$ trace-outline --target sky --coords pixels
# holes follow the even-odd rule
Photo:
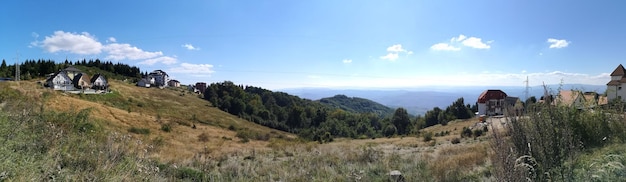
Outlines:
[[[436,1],[402,0],[387,1],[365,0],[320,0],[310,1],[272,0],[124,1],[118,0],[96,1],[50,1],[15,0],[0,3],[0,59],[4,59],[10,64],[27,59],[51,59],[57,62],[96,59],[138,66],[142,71],[162,70],[183,83],[233,81],[237,84],[257,86],[273,90],[304,87],[343,88],[398,88],[440,86],[524,86],[527,76],[530,85],[551,84],[582,84],[605,85],[610,79],[609,75],[619,64],[626,63],[626,14],[624,1],[574,1],[552,0],[509,1],[489,0],[463,1],[441,0]]]

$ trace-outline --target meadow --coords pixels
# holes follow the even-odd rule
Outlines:
[[[623,116],[610,109],[592,112],[578,112],[559,107],[548,107],[535,117],[521,118],[504,127],[478,132],[474,131],[468,136],[465,129],[477,123],[476,119],[451,121],[446,126],[438,125],[426,128],[415,134],[385,138],[355,139],[338,138],[328,144],[302,140],[292,134],[257,125],[218,110],[197,96],[182,89],[152,89],[140,88],[125,82],[113,81],[112,93],[103,95],[70,95],[46,89],[34,82],[0,82],[0,181],[31,181],[50,180],[73,181],[275,181],[391,181],[389,173],[395,170],[400,171],[405,181],[546,181],[610,181],[622,179],[626,176]],[[553,150],[552,145],[569,147]],[[591,139],[581,138],[582,133]]]

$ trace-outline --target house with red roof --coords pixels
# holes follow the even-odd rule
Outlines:
[[[607,98],[610,101],[615,99],[619,99],[623,101],[625,101],[626,97],[626,70],[621,64],[609,75],[611,76],[611,80],[607,83],[607,88],[606,92]]]
[[[483,92],[482,92],[478,98],[478,114],[481,115],[500,115],[504,114],[505,108],[507,104],[506,103],[507,94],[501,90],[487,90]]]

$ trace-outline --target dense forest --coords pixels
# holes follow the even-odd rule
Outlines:
[[[88,61],[84,59],[81,61],[77,61],[73,62],[66,60],[62,63],[57,63],[52,60],[46,60],[41,59],[37,60],[27,60],[20,64],[20,79],[24,80],[28,80],[36,78],[46,77],[47,74],[53,73],[71,66],[96,68],[114,74],[109,76],[136,78],[141,78],[142,74],[139,68],[135,66],[131,66],[121,63],[113,63],[110,61],[90,60]],[[2,60],[0,67],[0,77],[13,78],[15,75],[15,64],[11,65],[7,65],[5,60]]]
[[[204,94],[204,98],[220,109],[244,119],[279,130],[295,133],[304,138],[323,142],[330,141],[334,137],[367,138],[398,135],[405,135],[416,133],[418,129],[438,124],[445,124],[452,119],[466,119],[474,116],[468,105],[464,105],[462,97],[457,100],[445,110],[436,108],[425,115],[412,119],[404,108],[399,108],[388,114],[381,114],[380,110],[387,110],[379,105],[371,103],[365,99],[349,99],[348,97],[339,95],[329,99],[325,99],[318,102],[301,98],[281,92],[275,92],[258,87],[237,85],[229,81],[218,83],[211,83]]]
[[[391,115],[394,111],[393,109],[381,104],[367,99],[355,97],[349,97],[345,95],[336,95],[328,98],[323,98],[318,101],[322,103],[336,108],[338,108],[349,112],[364,113],[373,113],[378,115],[382,117]]]

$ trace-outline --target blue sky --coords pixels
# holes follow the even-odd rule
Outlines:
[[[623,10],[626,2],[618,1],[514,1],[399,1],[356,0],[352,1],[320,0],[314,1],[270,0],[246,1],[31,1],[4,1],[0,7],[0,58],[12,64],[19,51],[20,60],[41,58],[59,61],[97,58],[134,65],[148,71],[159,69],[167,71],[170,76],[184,83],[231,81],[241,84],[277,89],[301,87],[384,88],[413,87],[439,85],[485,85],[522,86],[527,75],[531,85],[563,83],[576,83],[602,85],[608,83],[610,73],[618,64],[626,63],[626,14]]]

